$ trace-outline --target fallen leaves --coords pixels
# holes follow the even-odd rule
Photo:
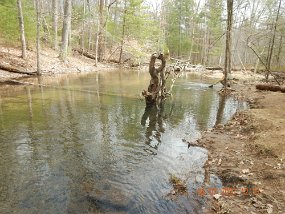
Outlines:
[[[183,180],[172,174],[171,173],[169,181],[170,181],[171,185],[172,184],[174,189],[171,192],[172,195],[175,195],[177,193],[186,193],[187,190],[186,181]]]

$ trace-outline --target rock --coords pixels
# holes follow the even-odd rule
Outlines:
[[[243,169],[242,172],[243,174],[247,174],[251,171],[248,169]]]
[[[267,213],[269,214],[273,213],[273,205],[269,204],[267,204]]]
[[[220,166],[222,161],[220,158],[218,161],[218,164],[216,165]]]
[[[213,198],[217,200],[223,195],[220,194],[217,194],[213,195]]]

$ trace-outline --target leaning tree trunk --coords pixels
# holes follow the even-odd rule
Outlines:
[[[154,105],[158,106],[165,97],[166,96],[165,81],[166,81],[165,76],[165,71],[166,61],[164,55],[155,53],[156,54],[152,54],[149,65],[149,73],[151,77],[147,92],[145,89],[142,93],[142,94],[145,98],[146,102],[146,106],[154,106]],[[161,60],[161,64],[159,68],[155,68],[155,63],[156,59],[157,59]]]
[[[25,37],[24,22],[22,8],[22,4],[21,0],[17,0],[18,13],[19,23],[20,31],[20,35],[22,47],[22,58],[25,59],[26,57],[26,41]]]

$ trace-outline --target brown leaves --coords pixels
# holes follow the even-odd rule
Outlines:
[[[187,190],[186,181],[183,180],[172,174],[171,173],[169,181],[170,181],[171,185],[172,183],[174,190],[170,193],[173,195],[177,193],[181,194],[186,193]]]

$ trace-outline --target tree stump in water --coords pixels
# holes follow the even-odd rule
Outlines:
[[[163,54],[161,54],[155,53],[151,55],[151,57],[149,65],[149,73],[151,77],[151,78],[147,91],[143,90],[142,94],[145,98],[146,104],[146,106],[155,106],[153,105],[159,106],[161,102],[165,99],[166,94],[165,81],[166,83],[165,72],[166,61]],[[156,68],[155,63],[157,59],[161,60],[161,64],[160,67]]]

